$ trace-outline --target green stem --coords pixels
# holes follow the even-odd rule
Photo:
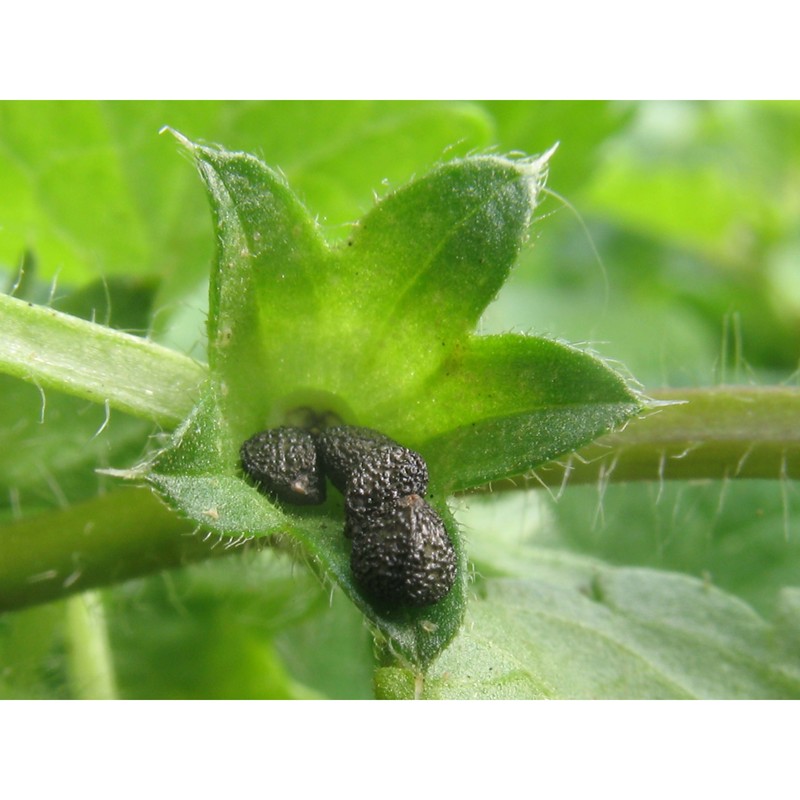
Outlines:
[[[527,485],[561,486],[579,483],[711,479],[800,479],[800,389],[785,387],[762,388],[722,386],[708,389],[664,390],[649,393],[656,400],[683,403],[663,406],[628,424],[624,430],[603,437],[572,456],[536,470],[536,476],[525,481]]]
[[[514,481],[515,486],[557,486],[591,482],[620,482],[638,480],[754,478],[780,480],[800,478],[800,389],[791,388],[720,387],[709,389],[652,391],[654,399],[683,403],[663,406],[559,462],[537,469],[534,477]],[[10,523],[0,533],[0,611],[24,607],[226,552],[192,533],[191,528],[160,504],[148,489],[126,488],[74,507]],[[207,371],[187,357],[147,341],[0,294],[0,369],[45,388],[56,388],[173,427],[188,414]]]
[[[665,406],[628,425],[624,430],[601,439],[560,463],[537,469],[537,478],[514,482],[516,486],[562,485],[569,470],[568,483],[711,478],[800,479],[800,390],[785,388],[763,389],[722,387],[700,390],[663,391],[652,394],[662,400],[686,400],[685,404]],[[215,546],[216,538],[206,542],[144,488],[124,488],[65,510],[49,512],[11,523],[0,531],[0,611],[20,608],[233,551]]]
[[[126,487],[66,509],[36,515],[7,525],[0,530],[0,612],[63,598],[79,592],[232,552],[221,546],[215,547],[217,538],[204,541],[202,535],[194,534],[192,525],[173,514],[156,498],[150,489]]]
[[[67,600],[66,607],[68,642],[68,670],[73,698],[78,699],[115,699],[117,695],[113,663],[102,601],[97,592],[86,592]]]
[[[149,341],[0,293],[0,370],[33,383],[43,389],[52,388],[155,421],[165,427],[173,427],[188,414],[197,396],[199,387],[206,375],[206,369],[185,356]]]

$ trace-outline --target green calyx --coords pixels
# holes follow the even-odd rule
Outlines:
[[[333,247],[281,176],[251,155],[195,144],[175,134],[194,158],[208,192],[219,243],[211,280],[208,329],[209,376],[200,401],[168,446],[139,471],[172,506],[204,528],[229,538],[274,537],[300,554],[322,578],[334,581],[362,609],[392,658],[423,672],[458,632],[467,606],[468,570],[465,543],[446,505],[447,494],[527,472],[610,431],[641,410],[642,402],[622,378],[593,356],[552,340],[516,335],[481,337],[473,333],[484,309],[502,287],[526,238],[550,154],[533,160],[482,156],[449,162],[384,198],[355,225],[348,239]],[[348,541],[343,535],[342,497],[331,491],[325,504],[311,509],[277,505],[244,480],[238,460],[241,443],[261,429],[296,422],[307,414],[376,429],[423,454],[431,471],[428,500],[442,516],[457,555],[458,578],[446,598],[426,608],[388,610],[374,607],[352,582]]]

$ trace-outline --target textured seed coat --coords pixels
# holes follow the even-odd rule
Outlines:
[[[377,447],[398,444],[391,439],[378,431],[367,428],[352,426],[335,426],[324,431],[320,434],[318,443],[320,455],[325,472],[335,487],[342,493],[346,493],[349,479],[354,470],[358,468],[365,455]]]
[[[428,469],[423,457],[375,430],[351,426],[335,426],[317,434],[303,428],[285,427],[262,431],[249,439],[241,446],[241,461],[244,470],[261,491],[293,504],[317,504],[325,501],[326,475],[345,498],[345,535],[352,538],[351,567],[355,581],[361,590],[372,602],[385,608],[420,607],[434,604],[446,596],[454,584],[457,570],[456,554],[441,517],[423,498],[428,489]]]
[[[389,502],[411,494],[423,495],[427,492],[428,482],[428,473],[426,464],[418,453],[398,445],[393,444],[375,448],[364,455],[359,464],[359,468],[351,472],[345,490],[345,507],[348,514],[378,513],[386,509]]]
[[[281,427],[260,432],[245,441],[240,450],[241,461],[243,469],[261,491],[290,503],[304,505],[320,504],[325,501],[326,485],[314,435],[301,428]]]
[[[393,501],[385,511],[350,521],[353,541],[351,556],[351,567],[355,581],[366,595],[377,604],[389,607],[417,607],[431,605],[445,597],[452,587],[456,576],[456,554],[441,518],[435,510],[418,495],[412,494]]]

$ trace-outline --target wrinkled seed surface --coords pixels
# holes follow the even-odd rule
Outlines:
[[[299,428],[282,427],[259,432],[244,442],[240,451],[241,461],[243,469],[261,491],[291,503],[305,505],[325,502],[326,485],[317,451],[315,437],[306,430]]]

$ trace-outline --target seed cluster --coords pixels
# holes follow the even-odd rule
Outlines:
[[[371,429],[351,426],[336,426],[316,434],[301,428],[277,428],[258,433],[241,445],[242,468],[263,492],[292,503],[311,504],[325,502],[325,476],[345,497],[345,535],[352,540],[351,569],[360,588],[373,602],[388,607],[419,607],[434,604],[446,596],[455,581],[456,559],[454,548],[440,516],[424,499],[428,486],[428,467],[420,454]]]

